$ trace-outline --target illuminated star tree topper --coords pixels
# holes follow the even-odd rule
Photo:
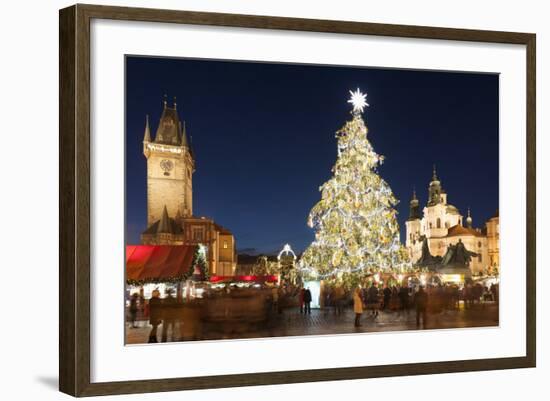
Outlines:
[[[349,92],[351,97],[348,101],[349,104],[350,102],[353,106],[353,111],[357,113],[362,113],[365,107],[368,107],[369,105],[366,100],[367,95],[366,93],[362,93],[360,89],[358,87],[357,90],[354,92],[350,90]]]

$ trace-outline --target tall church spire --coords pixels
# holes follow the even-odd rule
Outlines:
[[[414,187],[413,188],[413,193],[411,201],[410,199],[409,220],[413,220],[420,219],[420,211],[419,202],[416,195],[416,191]]]
[[[143,142],[151,142],[151,138],[149,122],[149,116],[147,113],[146,118],[146,123],[145,127],[144,136]]]
[[[445,191],[442,190],[441,183],[437,175],[435,164],[433,166],[432,180],[429,185],[429,193],[428,206],[433,206],[442,202],[441,194]]]

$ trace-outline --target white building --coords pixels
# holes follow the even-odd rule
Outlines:
[[[420,214],[420,207],[415,191],[410,202],[410,213],[406,225],[406,247],[413,263],[417,262],[421,255],[423,238],[427,239],[430,252],[433,256],[443,256],[446,252],[449,244],[456,244],[460,239],[464,244],[467,250],[477,253],[479,255],[473,258],[470,264],[470,268],[473,274],[490,271],[494,268],[498,268],[499,259],[498,238],[498,213],[487,222],[483,230],[479,228],[474,228],[469,208],[464,227],[463,222],[463,217],[457,208],[447,202],[447,194],[443,188],[434,168],[432,179],[429,185],[429,196],[427,204]]]

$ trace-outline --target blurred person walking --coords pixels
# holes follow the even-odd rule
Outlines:
[[[158,343],[157,334],[158,325],[161,324],[162,302],[160,298],[160,293],[158,289],[155,289],[152,293],[152,297],[149,301],[149,313],[150,317],[149,322],[152,327],[149,336],[148,343]]]

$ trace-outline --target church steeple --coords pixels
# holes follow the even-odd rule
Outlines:
[[[441,183],[437,175],[435,164],[433,166],[432,180],[429,185],[429,193],[428,206],[433,206],[437,204],[441,203],[442,199],[441,195],[443,191],[441,185]]]
[[[413,188],[413,193],[411,201],[410,199],[409,220],[415,220],[420,219],[420,211],[419,202],[416,195],[416,191],[414,187]]]
[[[437,175],[436,169],[436,165],[434,163],[433,168],[432,181],[439,181]]]

